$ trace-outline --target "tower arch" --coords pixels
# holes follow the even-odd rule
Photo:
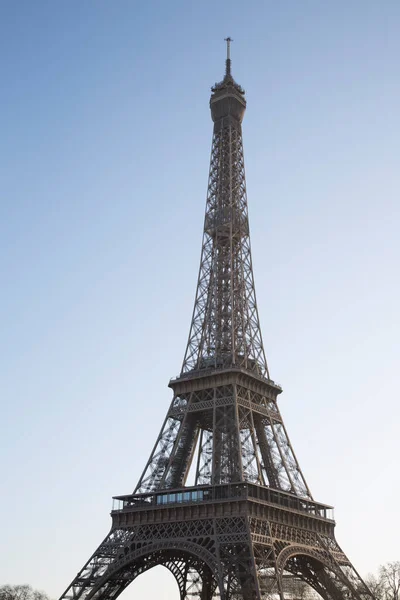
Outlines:
[[[85,600],[95,600],[105,597],[115,599],[138,577],[142,574],[157,566],[163,566],[171,572],[177,582],[181,600],[188,598],[198,597],[207,600],[219,585],[223,586],[222,580],[219,581],[218,570],[214,556],[200,545],[185,541],[180,543],[162,542],[157,542],[140,547],[128,547],[118,560],[114,562],[112,566],[105,571],[87,595],[85,595]]]
[[[118,600],[136,600],[140,599],[153,600],[180,600],[181,596],[181,591],[176,577],[169,568],[164,565],[159,565],[145,571],[134,579],[121,593],[118,597]]]
[[[312,549],[300,546],[289,546],[280,552],[277,558],[277,570],[278,576],[281,580],[285,571],[290,573],[300,579],[311,587],[325,600],[344,600],[359,595],[363,596],[366,592],[366,588],[362,589],[360,585],[353,585],[349,577],[341,567],[334,559],[330,553],[324,550]],[[348,567],[352,568],[349,562]]]

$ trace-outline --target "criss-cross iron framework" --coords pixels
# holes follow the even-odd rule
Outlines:
[[[336,541],[331,507],[314,501],[292,448],[277,403],[281,388],[270,377],[264,351],[257,308],[251,257],[241,125],[246,106],[244,91],[231,76],[230,41],[229,37],[225,79],[213,87],[210,104],[214,127],[202,249],[195,303],[188,341],[180,376],[169,383],[173,391],[173,399],[153,450],[133,494],[115,498],[110,532],[62,596],[66,600],[114,599],[140,574],[156,565],[163,565],[175,575],[181,599],[260,600],[294,598],[285,582],[288,575],[300,579],[326,600],[371,600],[371,594]],[[187,486],[188,477],[193,477],[193,485]]]

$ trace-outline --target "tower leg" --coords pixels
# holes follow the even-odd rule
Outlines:
[[[294,557],[287,562],[284,569],[294,574],[307,583],[317,591],[324,600],[363,600],[364,596],[372,600],[371,594],[366,589],[364,584],[360,579],[360,583],[365,588],[354,586],[333,558],[329,558],[330,565],[326,563],[326,558],[322,554],[320,559],[302,555]]]
[[[202,586],[201,592],[199,600],[212,600],[213,592],[213,582],[211,573],[209,571],[203,573]]]

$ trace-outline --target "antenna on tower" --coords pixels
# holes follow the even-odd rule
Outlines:
[[[231,68],[230,49],[230,45],[233,40],[232,38],[228,37],[224,39],[227,43],[227,50],[226,69],[226,76],[232,75],[231,74]]]

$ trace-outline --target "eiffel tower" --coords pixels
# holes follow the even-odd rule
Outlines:
[[[270,378],[261,335],[252,267],[241,125],[246,107],[244,91],[231,76],[230,41],[228,37],[225,77],[212,88],[210,107],[214,125],[201,258],[192,321],[180,376],[169,382],[173,398],[155,445],[133,494],[115,497],[110,531],[61,597],[65,600],[113,600],[139,575],[157,565],[167,567],[177,580],[181,600],[267,600],[286,600],[295,598],[285,584],[288,576],[305,582],[316,596],[328,600],[372,600],[372,595],[336,541],[332,508],[313,499],[289,440],[277,402],[281,387]]]

